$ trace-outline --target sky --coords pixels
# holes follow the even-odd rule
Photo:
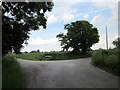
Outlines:
[[[45,16],[47,16],[47,28],[45,29],[44,30],[41,26],[41,29],[37,31],[31,31],[30,37],[28,41],[28,45],[23,44],[24,46],[21,51],[27,51],[29,52],[33,50],[47,51],[58,51],[62,50],[61,45],[60,47],[60,42],[58,42],[58,38],[56,38],[56,34],[57,35],[60,33],[64,33],[64,35],[67,31],[68,30],[64,30],[64,25],[69,23],[74,22],[78,20],[86,20],[90,22],[93,26],[97,28],[100,36],[100,41],[91,47],[93,50],[101,48],[106,49],[105,33],[106,29],[106,25],[107,25],[108,35],[108,39],[109,45],[108,43],[109,48],[114,48],[113,44],[112,46],[112,41],[116,39],[118,36],[118,0],[97,0],[59,0],[53,0],[54,5],[52,11],[50,12],[46,12]]]

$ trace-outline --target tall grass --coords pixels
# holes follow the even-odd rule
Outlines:
[[[20,65],[19,64],[16,60],[12,55],[8,55],[4,57],[3,56],[2,63],[2,70],[3,68],[2,73],[2,80],[3,78],[2,83],[2,88],[23,88],[24,86],[23,76]]]
[[[92,61],[93,65],[94,65],[102,69],[106,70],[106,71],[116,75],[120,76],[120,74],[118,72],[118,60],[119,62],[118,56],[119,52],[117,48],[116,49],[112,49],[106,50],[100,49],[94,52],[92,56]]]

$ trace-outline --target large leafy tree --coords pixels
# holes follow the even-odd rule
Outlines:
[[[65,30],[66,28],[67,32],[66,34],[61,33],[56,36],[57,38],[58,36],[60,43],[61,41],[61,45],[64,51],[66,49],[67,51],[70,47],[71,48],[74,50],[72,51],[76,53],[81,51],[82,53],[86,53],[88,49],[90,49],[91,46],[99,41],[99,37],[97,28],[93,27],[93,25],[89,23],[90,22],[83,20],[79,20],[81,21],[71,22],[70,24],[66,24],[64,28]]]
[[[45,30],[46,26],[47,17],[45,15],[46,12],[49,11],[47,12],[51,11],[54,5],[52,1],[50,2],[2,2],[2,51],[3,55],[7,54],[9,52],[14,51],[15,53],[19,53],[23,43],[27,44],[27,42],[26,42],[29,38],[29,33],[30,35],[29,31],[33,30],[37,30],[41,28],[38,27],[42,26]]]

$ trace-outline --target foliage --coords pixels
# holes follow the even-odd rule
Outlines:
[[[43,61],[48,60],[63,60],[74,59],[86,57],[90,57],[92,55],[89,53],[82,55],[83,54],[80,55],[74,54],[70,52],[42,52],[44,53],[41,52],[37,53],[39,52],[34,52],[32,53],[25,53],[14,55],[18,58],[19,58],[30,60],[37,60],[41,61],[45,60]],[[52,56],[48,58],[46,58],[44,57],[47,56]]]
[[[114,70],[119,66],[117,65],[118,59],[118,55],[113,54],[111,55],[110,56],[106,58],[106,62],[105,63],[106,67],[108,67],[110,69]]]
[[[24,80],[20,65],[19,64],[16,60],[12,55],[6,55],[8,56],[4,56],[2,62],[2,69],[3,67],[2,74],[2,80],[3,78],[2,83],[2,87],[5,88],[23,88],[24,86]]]
[[[29,39],[29,35],[31,30],[36,30],[41,29],[38,27],[43,26],[41,27],[46,28],[46,25],[47,17],[45,17],[45,12],[50,11],[52,10],[53,4],[52,2],[2,2],[2,31],[3,29],[2,34],[2,49],[3,47],[2,51],[3,55],[7,54],[9,52],[14,51],[15,53],[19,53],[21,48],[22,46],[23,48],[23,43],[27,44],[27,40]]]
[[[92,62],[95,66],[100,67],[100,68],[105,70],[113,74],[120,76],[120,73],[118,73],[118,65],[120,61],[118,58],[118,54],[120,54],[120,51],[119,53],[117,48],[113,49],[106,50],[100,49],[96,51],[92,54]]]
[[[38,48],[37,52],[40,52]]]
[[[118,48],[119,47],[120,49],[120,38],[117,38],[117,39],[113,41],[113,45],[114,45]]]
[[[105,65],[105,61],[104,60],[106,57],[108,52],[106,50],[100,49],[96,51],[95,51],[92,56],[92,61],[93,59],[92,63],[96,66],[99,66],[104,67]]]
[[[73,52],[78,53],[79,53],[81,49],[82,53],[86,53],[89,49],[90,51],[90,48],[91,46],[99,41],[99,37],[97,28],[94,28],[93,25],[88,22],[88,21],[81,20],[79,21],[69,23],[71,24],[66,24],[64,28],[65,29],[67,30],[67,34],[64,35],[63,33],[58,34],[56,37],[60,39],[59,40],[61,43],[61,45],[64,51],[66,49],[67,52],[69,48],[72,48],[73,50]]]

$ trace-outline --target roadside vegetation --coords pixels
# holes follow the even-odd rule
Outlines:
[[[55,4],[51,1],[52,2],[31,2],[33,3],[27,2],[2,2],[2,68],[3,66],[2,73],[3,71],[2,76],[3,76],[2,81],[3,82],[2,85],[3,88],[23,88],[24,86],[24,78],[21,69],[20,65],[17,61],[15,57],[12,55],[10,55],[8,54],[13,52],[17,54],[20,53],[21,48],[23,47],[23,43],[27,45],[27,41],[30,37],[29,38],[30,31],[34,30],[39,30],[39,26],[41,26],[45,29],[47,26],[46,21],[47,23],[47,19],[45,15],[46,12],[50,12],[52,9],[54,5]],[[39,12],[42,11],[43,11],[43,13]],[[9,15],[7,14],[5,13],[9,13]]]
[[[3,57],[2,62],[2,69],[3,67],[2,72],[2,88],[23,88],[24,86],[24,78],[22,73],[21,68],[19,64],[16,60],[14,56],[12,55],[7,55]]]
[[[119,67],[120,63],[120,59],[118,59],[120,54],[120,46],[119,48],[120,43],[117,43],[120,41],[113,41],[113,45],[114,45],[117,47],[113,49],[109,49],[107,50],[101,49],[94,51],[94,53],[92,55],[92,61],[93,65],[94,65],[102,69],[115,75],[120,76]]]
[[[15,55],[17,59],[18,58],[30,60],[35,60],[44,61],[47,60],[45,61],[54,60],[63,60],[74,59],[87,57],[91,57],[91,53],[90,52],[85,54],[80,54],[82,53],[76,54],[75,54],[69,51],[70,52],[35,52],[25,53],[17,54]]]

